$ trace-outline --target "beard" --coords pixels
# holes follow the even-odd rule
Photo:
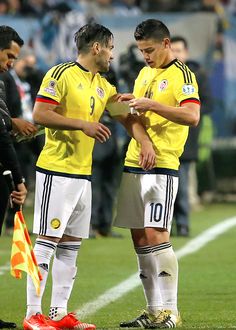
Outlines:
[[[99,72],[100,72],[104,73],[109,71],[109,66],[111,66],[107,63],[100,63],[99,68]]]
[[[102,53],[101,56],[97,58],[96,64],[99,72],[104,73],[108,72],[110,67],[110,64],[107,59],[106,61],[103,56],[102,57]]]

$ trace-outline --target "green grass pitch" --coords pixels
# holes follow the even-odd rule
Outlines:
[[[236,329],[236,314],[235,310],[236,290],[236,226],[209,243],[197,252],[181,258],[179,262],[179,308],[183,321],[183,329]],[[109,289],[126,279],[137,271],[136,260],[128,230],[118,230],[124,235],[124,239],[105,238],[91,239],[83,242],[78,260],[78,273],[70,301],[69,306],[70,311],[77,310],[84,304],[95,299]],[[0,291],[1,295],[0,304],[0,319],[17,322],[18,329],[22,329],[22,322],[26,308],[26,296],[25,291],[27,275],[23,274],[23,280],[16,280],[10,275],[8,264],[10,260],[11,238],[3,235],[0,239]],[[141,285],[127,294],[82,320],[97,324],[97,329],[119,329],[119,322],[135,317],[146,306]],[[191,214],[191,238],[182,238],[172,237],[172,245],[177,250],[208,228],[228,218],[236,215],[236,204],[213,204],[205,206],[202,210]],[[43,302],[43,310],[46,315],[49,308],[51,283],[49,279]],[[26,208],[24,212],[27,224],[31,229],[32,217],[32,210]]]

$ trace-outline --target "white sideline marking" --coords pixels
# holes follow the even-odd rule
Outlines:
[[[110,303],[115,301],[121,297],[141,284],[138,273],[135,273],[127,279],[119,284],[108,290],[99,296],[94,300],[87,303],[83,305],[76,312],[80,316],[84,317],[93,314]],[[232,217],[221,222],[208,229],[193,239],[188,242],[185,246],[176,251],[177,258],[180,259],[185,256],[196,252],[210,242],[236,225],[236,217]]]
[[[5,265],[1,266],[0,267],[0,275],[3,275],[5,272],[10,270],[10,264],[8,261]]]

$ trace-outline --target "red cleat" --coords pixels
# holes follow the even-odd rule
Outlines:
[[[26,330],[58,330],[57,328],[53,326],[48,323],[48,317],[47,317],[42,314],[36,313],[38,314],[33,315],[28,319],[25,318],[23,322],[23,329]]]
[[[93,324],[84,323],[78,320],[75,313],[69,313],[60,320],[56,321],[49,319],[51,320],[47,320],[48,324],[58,329],[72,329],[91,330],[95,330],[96,328],[97,327]]]

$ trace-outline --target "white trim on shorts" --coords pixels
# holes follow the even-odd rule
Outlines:
[[[86,179],[59,176],[48,173],[43,173],[36,171],[35,207],[33,232],[43,236],[61,237],[65,234],[71,236],[81,238],[87,238],[89,235],[89,231],[91,215],[91,182]]]
[[[123,173],[120,187],[118,195],[117,210],[117,215],[113,226],[128,228],[138,228],[153,227],[166,229],[170,232],[172,223],[174,208],[174,204],[178,188],[178,177],[170,175],[160,174],[145,174]]]

